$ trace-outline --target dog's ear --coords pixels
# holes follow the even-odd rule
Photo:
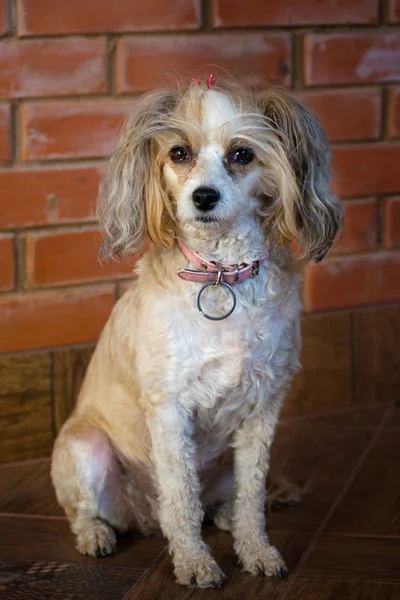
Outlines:
[[[167,117],[175,106],[175,94],[171,91],[158,91],[142,96],[131,117],[126,121],[116,148],[110,159],[108,176],[101,185],[97,206],[97,213],[104,235],[103,243],[100,253],[100,259],[108,259],[116,255],[140,253],[148,236],[158,245],[165,246],[172,245],[173,235],[171,225],[172,213],[169,200],[163,188],[161,170],[156,163],[156,134],[165,129]]]
[[[296,179],[299,197],[285,202],[281,217],[285,219],[285,212],[289,211],[284,229],[288,230],[287,223],[294,224],[296,231],[292,231],[294,238],[300,239],[307,257],[318,262],[325,256],[342,226],[343,218],[343,208],[330,188],[331,165],[329,144],[322,128],[315,117],[310,114],[303,105],[280,90],[270,89],[258,95],[259,105],[270,126],[275,129]]]

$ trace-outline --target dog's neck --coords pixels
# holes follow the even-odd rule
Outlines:
[[[225,228],[212,225],[205,226],[201,226],[194,224],[186,224],[181,228],[180,236],[186,245],[193,251],[207,259],[227,263],[249,263],[258,259],[266,253],[266,234],[260,222],[253,218],[247,217]]]

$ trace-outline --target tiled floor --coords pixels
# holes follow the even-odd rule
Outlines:
[[[305,488],[301,505],[272,513],[268,520],[269,537],[282,553],[290,569],[289,578],[285,581],[247,576],[240,572],[232,548],[232,540],[229,534],[205,526],[204,534],[220,565],[228,577],[225,587],[220,590],[183,589],[175,584],[165,542],[159,539],[143,540],[128,536],[121,538],[116,555],[105,559],[88,559],[77,553],[66,521],[54,498],[50,483],[47,459],[0,467],[0,600],[176,600],[195,599],[254,600],[258,598],[280,600],[327,600],[348,598],[352,600],[400,600],[400,409],[384,406],[287,421],[281,424],[273,447],[272,476],[283,476]]]

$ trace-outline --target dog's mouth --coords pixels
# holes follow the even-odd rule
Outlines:
[[[195,217],[195,221],[203,223],[214,223],[218,222],[218,219],[215,217],[211,216],[207,216],[203,215],[205,216],[197,216]]]

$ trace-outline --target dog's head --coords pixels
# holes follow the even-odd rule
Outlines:
[[[264,225],[269,236],[285,242],[295,240],[303,247],[307,257],[318,261],[326,254],[342,222],[341,205],[330,189],[330,155],[328,143],[318,122],[302,105],[283,92],[271,89],[261,94],[253,94],[234,85],[208,87],[193,81],[183,90],[153,92],[143,97],[125,126],[119,142],[110,162],[110,173],[99,197],[99,218],[106,235],[102,251],[105,258],[120,253],[139,253],[148,235],[158,246],[171,247],[176,236],[188,225],[202,229],[226,230],[235,226],[239,219],[254,218]]]

